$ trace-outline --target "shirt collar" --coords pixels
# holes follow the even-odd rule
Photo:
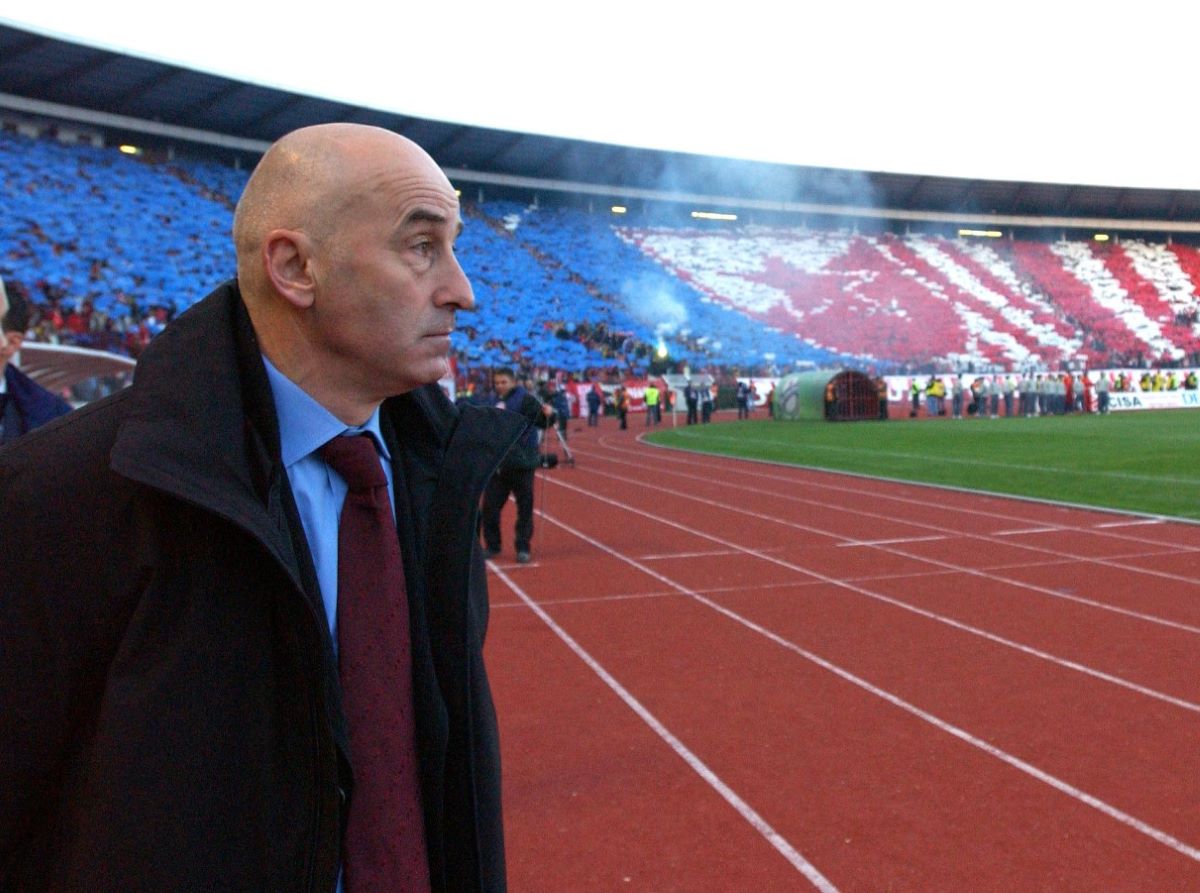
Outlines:
[[[281,372],[263,354],[262,358],[270,385],[279,424],[281,455],[284,466],[288,467],[317,450],[331,439],[344,433],[354,434],[367,433],[373,437],[377,449],[385,460],[391,462],[391,456],[383,439],[380,426],[380,411],[378,407],[362,426],[347,426],[299,386]]]

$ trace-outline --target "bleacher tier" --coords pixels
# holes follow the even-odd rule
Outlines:
[[[617,365],[646,367],[655,348],[665,346],[673,363],[786,369],[796,363],[959,366],[970,363],[1008,368],[1183,359],[1200,352],[1200,255],[1193,247],[1132,240],[1105,244],[1088,242],[970,241],[925,235],[873,235],[795,228],[748,226],[713,228],[649,225],[611,214],[488,201],[464,206],[465,229],[457,250],[476,292],[477,314],[462,314],[454,342],[461,364],[473,367],[518,363],[575,371]],[[178,161],[155,163],[100,149],[0,133],[0,276],[24,287],[45,315],[41,334],[112,349],[129,349],[131,331],[149,337],[235,270],[230,235],[232,210],[248,174],[214,164]]]

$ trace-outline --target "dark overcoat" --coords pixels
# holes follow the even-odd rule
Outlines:
[[[71,406],[66,401],[42,387],[10,363],[6,364],[2,370],[5,380],[7,399],[0,398],[0,405],[4,405],[3,430],[0,434],[0,444],[11,442],[29,431],[71,411]]]
[[[38,429],[0,452],[0,890],[175,891],[332,891],[347,808],[355,787],[333,651],[313,567],[280,457],[278,427],[259,348],[236,285],[231,281],[182,316],[148,347],[131,388]],[[497,727],[481,655],[488,611],[484,566],[476,535],[477,503],[485,482],[528,421],[515,413],[453,405],[432,385],[384,402],[382,424],[394,458],[397,512],[409,596],[423,804],[434,889],[497,892],[505,887]]]

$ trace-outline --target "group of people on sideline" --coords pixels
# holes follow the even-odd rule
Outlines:
[[[1086,372],[1040,373],[1027,372],[1023,374],[988,374],[971,377],[960,374],[948,376],[931,376],[923,383],[918,379],[910,379],[909,390],[910,404],[909,415],[914,418],[919,415],[922,398],[927,416],[992,418],[1018,416],[1029,417],[1084,412],[1108,413],[1111,392],[1128,389],[1131,378],[1122,372],[1116,375],[1098,374],[1094,378]],[[1191,371],[1184,379],[1184,387],[1196,387],[1196,373]],[[1151,384],[1154,380],[1152,372],[1141,377]],[[1172,372],[1168,379],[1178,381]]]

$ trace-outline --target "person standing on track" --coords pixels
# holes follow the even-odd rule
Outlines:
[[[614,392],[614,407],[619,423],[620,430],[627,430],[629,406],[629,397],[627,389],[623,384],[617,386]]]
[[[510,449],[486,486],[483,497],[481,521],[486,557],[490,559],[500,554],[502,541],[500,523],[501,512],[511,493],[516,504],[515,541],[516,561],[527,564],[531,559],[531,541],[533,533],[534,481],[539,461],[537,428],[546,429],[551,423],[554,411],[516,383],[512,368],[499,368],[493,374],[493,384],[497,397],[496,407],[523,415],[533,423]]]
[[[743,380],[737,380],[735,399],[737,410],[737,418],[740,420],[749,418],[749,412],[750,390],[748,382]]]
[[[586,394],[587,416],[587,423],[588,427],[598,427],[600,413],[603,403],[603,397],[599,382],[594,382]]]
[[[659,390],[653,381],[649,381],[645,389],[644,394],[646,416],[645,427],[657,426],[660,422],[660,399],[661,395]]]
[[[686,425],[693,425],[698,423],[698,409],[700,397],[699,391],[694,381],[689,380],[684,390],[684,396],[686,408]]]
[[[570,417],[570,405],[564,389],[553,378],[546,382],[543,402],[551,407],[554,413],[557,429],[564,442],[568,439],[568,424]]]

